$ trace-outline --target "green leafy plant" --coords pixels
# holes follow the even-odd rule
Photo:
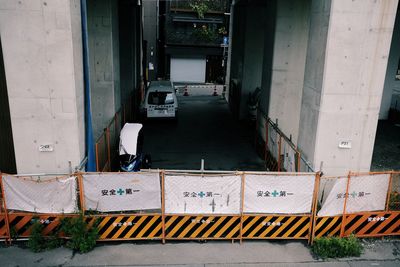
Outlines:
[[[11,226],[10,229],[10,236],[11,240],[16,241],[18,238],[19,237],[18,232],[15,227],[16,226]]]
[[[62,246],[64,242],[59,236],[59,227],[54,230],[52,235],[48,237],[43,236],[43,232],[44,226],[36,217],[32,220],[34,221],[31,230],[31,232],[27,245],[33,252],[40,252],[45,250],[52,249]]]
[[[346,238],[332,237],[327,237],[317,238],[311,248],[312,252],[319,257],[324,259],[327,258],[336,258],[349,257],[353,256],[357,257],[361,255],[363,248],[359,240],[354,236],[352,235]]]
[[[205,41],[209,42],[214,40],[216,38],[216,34],[215,31],[205,25],[200,26],[202,27],[198,27],[194,29],[193,33],[195,36],[196,37],[204,41]]]
[[[63,233],[70,238],[67,242],[67,246],[75,251],[82,253],[86,253],[90,251],[94,248],[96,244],[96,240],[98,239],[98,232],[99,232],[98,228],[99,220],[96,220],[92,226],[89,226],[84,217],[82,213],[78,217],[66,218],[63,219],[61,228]]]
[[[46,249],[46,241],[42,233],[43,229],[44,229],[44,225],[40,223],[39,219],[34,219],[34,222],[31,229],[31,233],[27,244],[31,251],[36,252],[40,252]]]
[[[219,28],[218,29],[218,34],[223,35],[227,35],[227,32],[225,27],[221,27]]]
[[[204,18],[205,13],[209,10],[208,1],[209,0],[196,0],[198,1],[193,1],[193,3],[190,3],[190,8],[191,6],[192,10],[196,12],[199,18]]]

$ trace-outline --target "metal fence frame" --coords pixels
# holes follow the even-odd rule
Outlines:
[[[391,195],[400,193],[400,172],[391,171],[387,172],[355,173],[348,173],[346,193],[349,192],[349,182],[352,177],[363,175],[390,174],[390,180],[386,198],[386,209],[381,211],[346,213],[346,204],[344,204],[343,213],[335,216],[317,216],[318,198],[320,191],[320,173],[315,173],[315,180],[311,212],[303,214],[287,214],[247,213],[243,211],[246,174],[267,175],[289,175],[298,176],[306,173],[258,172],[227,172],[219,171],[149,170],[142,173],[154,172],[159,173],[161,189],[161,209],[157,212],[152,211],[146,212],[137,211],[131,212],[96,213],[86,212],[85,206],[83,182],[83,173],[76,173],[68,176],[77,177],[77,193],[79,197],[79,212],[83,214],[90,225],[96,218],[100,218],[100,236],[99,241],[126,240],[160,240],[164,243],[168,240],[201,240],[212,239],[237,240],[241,241],[251,239],[294,239],[307,240],[311,243],[317,238],[324,236],[334,236],[345,237],[351,234],[361,237],[376,237],[396,235],[400,235],[400,205],[392,210],[390,203]],[[165,175],[178,173],[187,175],[196,174],[200,176],[223,174],[235,174],[241,176],[241,200],[240,214],[166,214],[165,209]],[[0,213],[0,233],[4,233],[0,237],[8,242],[12,240],[11,228],[23,239],[29,238],[33,218],[37,218],[45,224],[44,234],[50,235],[59,224],[61,218],[79,216],[79,213],[73,214],[49,214],[15,211],[8,210],[4,196],[3,175],[0,173],[1,203],[3,208]],[[289,221],[294,224],[286,226],[276,234],[269,236],[261,233],[268,232],[267,228],[258,234],[253,230],[251,235],[246,235],[246,220],[254,221],[254,223],[267,223],[272,218]],[[211,227],[201,235],[200,230],[187,236],[188,231],[195,229],[206,229],[202,224],[207,223],[210,217],[216,218],[218,224],[212,231]],[[368,220],[371,216],[384,217],[387,221],[385,225],[372,226]],[[346,229],[346,223],[357,218],[360,231],[354,232]],[[377,231],[366,234],[367,230],[372,228],[385,231]],[[130,222],[135,222],[135,228],[129,230],[126,226],[131,226]],[[179,220],[172,228],[170,220]],[[399,180],[394,186],[393,177]],[[257,226],[258,233],[262,226]],[[292,234],[297,231],[302,234]]]
[[[309,163],[300,150],[292,141],[291,137],[286,136],[283,132],[278,126],[277,122],[273,122],[262,110],[258,109],[257,111],[255,140],[256,146],[260,144],[260,138],[264,144],[263,152],[264,156],[264,160],[267,170],[272,171],[285,172],[284,163],[285,155],[282,154],[282,145],[285,144],[291,149],[295,157],[295,172],[315,172],[310,162]],[[275,132],[277,136],[277,153],[276,157],[269,147],[269,137],[271,130]],[[260,129],[265,128],[265,141],[261,139]],[[259,127],[262,125],[262,128]]]
[[[400,171],[390,171],[386,172],[358,172],[360,173],[351,172],[347,175],[347,183],[344,204],[342,213],[334,216],[317,216],[317,210],[315,215],[312,239],[316,238],[336,236],[341,237],[346,237],[352,235],[359,237],[380,237],[385,236],[400,235],[400,205],[396,206],[394,209],[390,207],[391,195],[394,193],[398,195],[399,191],[393,191],[393,177],[397,177],[400,183]],[[346,212],[346,208],[349,191],[349,187],[351,178],[363,175],[376,175],[379,174],[390,174],[389,184],[386,195],[386,200],[385,209],[380,211],[370,211],[350,213]],[[346,178],[343,176],[341,177],[327,177],[323,179]],[[396,190],[400,190],[400,185],[397,186]],[[383,218],[383,220],[376,220],[376,218]]]

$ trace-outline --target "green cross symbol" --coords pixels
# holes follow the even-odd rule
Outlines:
[[[272,196],[275,197],[280,194],[275,190],[270,194],[274,195]]]
[[[357,194],[354,190],[351,194],[354,199],[357,195]]]
[[[198,197],[199,195],[202,199],[205,195],[206,194],[202,191],[198,193]]]
[[[122,195],[124,192],[125,191],[120,188],[117,192],[119,195]]]

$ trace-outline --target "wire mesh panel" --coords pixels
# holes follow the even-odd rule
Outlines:
[[[391,180],[393,183],[393,177],[391,173],[361,173],[349,175],[347,185],[345,206],[344,213],[344,224],[342,227],[342,235],[347,236],[353,234],[357,236],[376,236],[400,234],[400,226],[399,222],[400,214],[397,212],[387,212],[388,205],[387,204],[390,194]]]
[[[72,176],[54,177],[56,176],[20,176],[4,175],[2,178],[2,183],[4,187],[5,197],[5,202],[7,207],[8,231],[13,239],[24,238],[29,237],[33,226],[38,223],[43,225],[42,235],[46,236],[58,234],[62,218],[78,216],[78,192],[76,177]],[[4,228],[0,227],[0,234],[4,232]],[[3,225],[1,218],[0,220],[0,226]]]
[[[97,171],[105,171],[109,170],[108,154],[107,139],[107,135],[105,130],[96,142],[95,146],[96,152],[96,167]]]
[[[4,200],[3,193],[3,189],[1,179],[0,181],[0,239],[7,238],[9,235],[8,227],[7,222],[7,218],[5,213]]]
[[[389,193],[388,206],[388,210],[393,211],[400,211],[400,172],[394,172],[392,173],[391,184]]]
[[[88,173],[80,174],[84,191],[82,197],[83,206],[82,209],[87,212],[86,221],[89,225],[97,224],[99,231],[99,240],[103,241],[110,240],[128,240],[161,239],[162,235],[163,224],[161,208],[161,197],[160,178],[158,170],[153,172],[111,173]]]
[[[244,179],[245,183],[244,187],[242,237],[244,239],[303,239],[310,240],[311,234],[313,213],[317,183],[316,182],[316,174],[312,173],[280,173],[278,174],[266,173],[264,174],[245,174]]]
[[[267,170],[272,171],[278,171],[280,167],[279,164],[279,152],[280,140],[280,136],[275,127],[269,122],[267,122],[266,131],[266,136],[267,138],[266,143],[265,162]]]
[[[321,185],[319,195],[319,207],[314,225],[314,237],[331,236],[345,236],[354,235],[360,237],[373,237],[395,235],[400,235],[400,212],[396,211],[397,205],[396,196],[398,173],[385,172],[381,173],[351,173],[346,177],[326,178],[321,179]]]
[[[344,177],[321,177],[319,189],[318,193],[317,208],[315,216],[315,220],[313,226],[313,238],[329,237],[336,236],[340,236],[342,225],[342,220],[344,204],[343,198],[345,194],[346,190],[347,177],[343,176]]]
[[[280,171],[289,172],[299,172],[298,167],[299,154],[295,148],[293,148],[291,141],[286,139],[287,138],[282,138],[281,141],[281,158],[280,156],[281,162],[280,167]]]
[[[299,166],[300,164],[299,171],[300,172],[314,172],[314,170],[309,162],[307,162],[303,157],[302,158],[300,154],[299,154],[296,156],[300,158]]]

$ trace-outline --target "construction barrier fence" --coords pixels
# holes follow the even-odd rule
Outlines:
[[[345,237],[353,234],[359,237],[374,237],[400,235],[400,211],[398,203],[400,172],[362,173],[350,173],[346,176],[338,177],[320,177],[320,173],[307,173],[249,172],[203,173],[156,170],[133,173],[76,173],[72,175],[60,177],[48,176],[17,176],[2,174],[0,178],[1,195],[0,238],[8,241],[29,238],[33,225],[38,222],[44,225],[42,235],[49,236],[58,232],[63,218],[76,217],[83,214],[89,226],[96,224],[99,230],[99,241],[128,240],[187,240],[225,239],[232,240],[267,239],[298,239],[312,242],[316,238],[327,236],[336,236]]]
[[[263,146],[263,151],[265,166],[268,171],[287,172],[314,172],[314,171],[311,165],[302,155],[300,151],[292,141],[292,138],[285,135],[280,129],[277,122],[273,122],[270,118],[259,110],[257,110],[256,127],[255,141],[256,147]]]
[[[350,173],[346,176],[338,177],[321,177],[321,184],[318,196],[318,208],[316,213],[313,231],[313,238],[318,238],[326,236],[337,236],[344,237],[352,235],[359,237],[375,237],[396,235],[400,235],[399,183],[400,176],[400,172]]]
[[[117,159],[117,155],[119,140],[120,132],[123,126],[127,122],[131,122],[135,120],[133,111],[137,108],[138,104],[134,103],[142,97],[138,95],[141,94],[142,88],[143,83],[140,90],[135,90],[136,94],[131,94],[128,99],[114,115],[108,124],[100,135],[97,139],[95,145],[96,172],[104,172],[111,171],[113,163]]]
[[[97,139],[95,144],[95,148],[96,170],[99,172],[111,171],[113,161],[117,156],[119,137],[122,126],[125,122],[123,114],[124,108],[120,109],[114,116],[111,121],[104,130],[102,134]]]

